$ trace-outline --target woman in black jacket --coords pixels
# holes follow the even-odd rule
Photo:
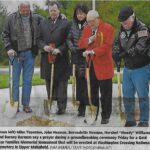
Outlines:
[[[85,59],[82,55],[82,54],[84,51],[84,49],[80,49],[78,46],[78,41],[81,35],[81,33],[85,25],[87,24],[86,19],[86,15],[88,11],[88,10],[87,6],[82,4],[78,4],[75,9],[72,23],[70,31],[68,36],[67,41],[68,46],[71,51],[71,59],[72,65],[75,65],[76,71],[76,96],[78,101],[79,99],[80,103],[78,110],[78,116],[85,116],[85,107],[88,100],[87,99],[87,86],[85,76],[85,68],[86,64]]]

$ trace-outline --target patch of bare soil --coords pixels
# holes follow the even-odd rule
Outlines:
[[[33,116],[31,117],[21,121],[18,121],[16,124],[16,126],[42,126],[57,127],[70,127],[72,126],[68,124],[60,121],[51,120],[37,116]]]

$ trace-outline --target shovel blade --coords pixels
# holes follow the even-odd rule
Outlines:
[[[79,107],[80,101],[74,100],[72,100],[73,107],[75,108]]]
[[[120,112],[120,116],[121,120],[125,120],[126,119],[126,115],[125,112]]]
[[[50,112],[52,115],[56,114],[57,110],[57,101],[53,100],[51,104],[51,107]]]
[[[97,115],[97,111],[98,107],[93,105],[88,105],[90,106],[86,106],[85,118],[84,122],[90,125],[94,124],[94,123],[96,120]]]
[[[56,101],[52,101],[44,99],[44,113],[48,116],[50,116],[50,113],[52,115],[56,113],[57,109],[57,102]],[[51,106],[50,107],[50,105],[51,105]]]
[[[49,106],[49,101],[45,99],[44,100],[44,104],[43,102],[44,110],[45,115],[49,116],[50,115]]]
[[[13,102],[12,104],[9,100],[7,103],[6,101],[6,105],[5,103],[3,114],[9,118],[11,118],[15,117],[15,116],[17,112],[18,106],[18,102]]]

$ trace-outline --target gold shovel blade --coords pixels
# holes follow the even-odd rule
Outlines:
[[[125,120],[126,119],[126,115],[125,112],[120,112],[120,116],[121,120]]]
[[[80,101],[79,101],[75,99],[73,99],[72,102],[74,108],[79,107]]]
[[[90,125],[91,125],[96,121],[97,111],[98,107],[93,105],[90,105],[86,106],[86,108],[85,118],[84,122]]]
[[[86,107],[86,108],[88,112],[89,115],[93,115],[96,116],[97,110],[97,106],[91,105],[87,106]]]
[[[10,101],[6,102],[6,103],[3,110],[4,115],[8,117],[8,118],[12,118],[15,117],[16,113],[17,113],[18,105],[18,101],[14,102],[13,100],[13,104],[11,101]]]

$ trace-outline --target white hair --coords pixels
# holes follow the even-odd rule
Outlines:
[[[87,18],[90,17],[98,18],[99,17],[99,13],[95,10],[90,10],[89,12],[88,10],[87,17]]]
[[[20,6],[25,5],[25,6],[29,6],[30,8],[30,3],[27,1],[23,1],[25,2],[20,2],[20,3],[18,7],[20,8]]]

